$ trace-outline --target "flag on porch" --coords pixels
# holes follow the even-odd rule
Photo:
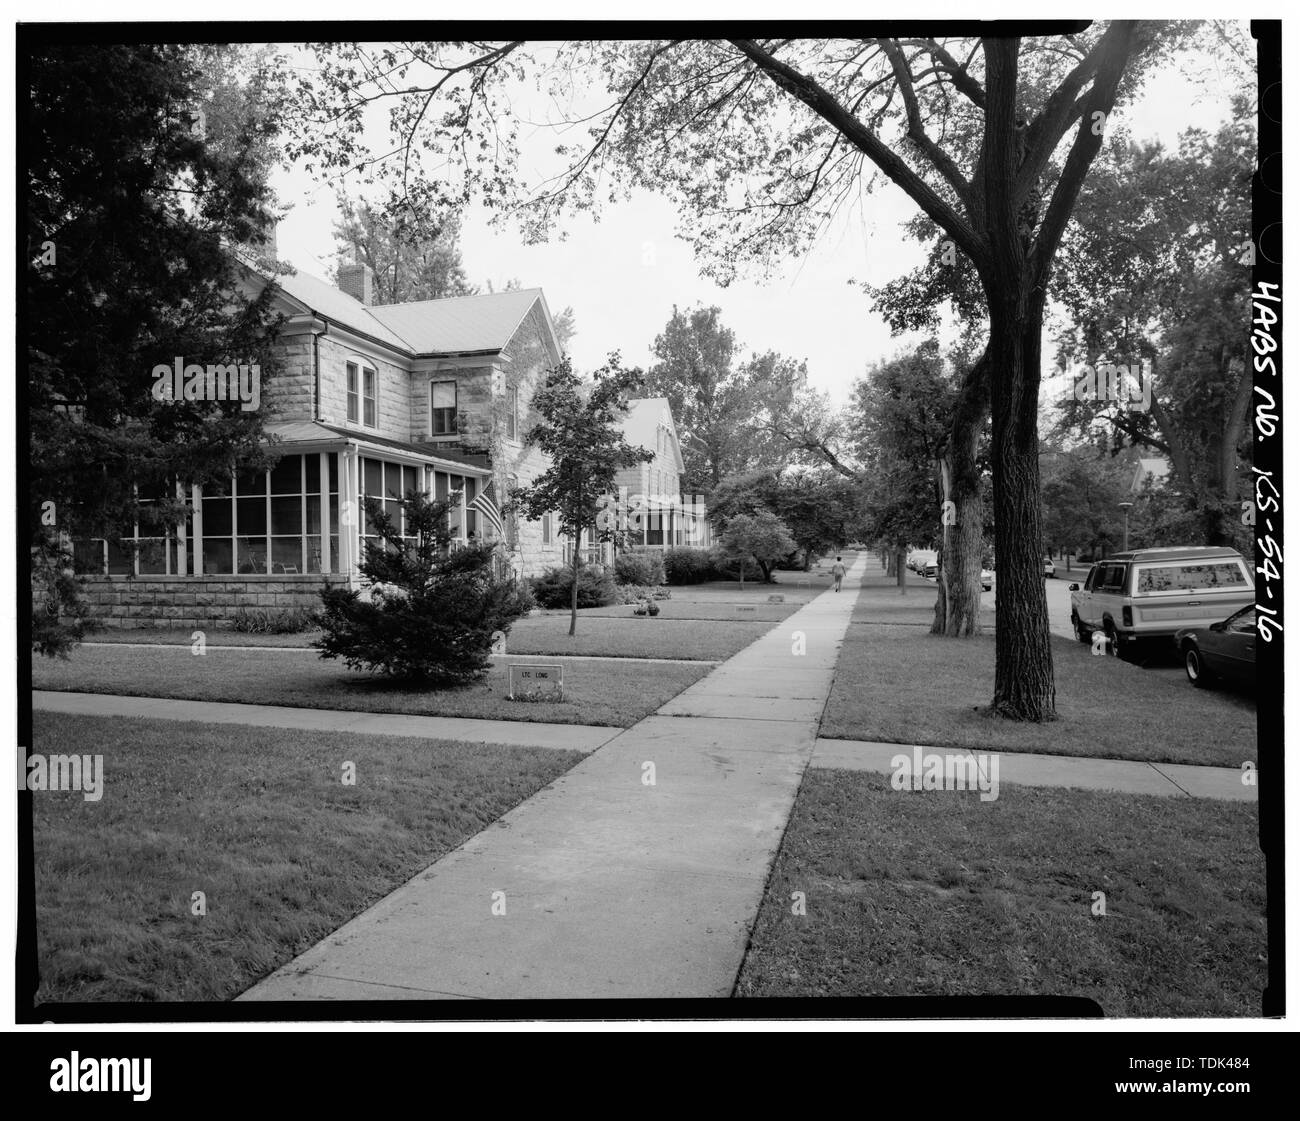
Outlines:
[[[505,535],[504,523],[499,509],[494,499],[494,484],[489,481],[469,504],[469,508],[479,513],[493,530],[498,538],[504,539]]]

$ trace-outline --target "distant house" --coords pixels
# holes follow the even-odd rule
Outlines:
[[[653,459],[618,471],[613,499],[625,525],[625,547],[665,549],[676,546],[708,546],[712,540],[701,496],[682,495],[681,486],[684,463],[669,400],[662,398],[631,399],[622,424],[624,439],[631,445],[653,453]],[[585,533],[582,545],[587,560],[609,562],[614,552],[611,542],[592,544]]]
[[[276,279],[275,309],[285,317],[275,349],[280,368],[260,391],[265,430],[281,458],[270,471],[236,475],[223,486],[177,488],[190,510],[183,524],[165,539],[95,540],[76,541],[77,570],[89,576],[87,594],[94,611],[110,625],[198,625],[228,619],[242,608],[280,609],[316,605],[322,582],[360,586],[358,565],[367,541],[376,540],[361,499],[380,499],[391,516],[401,518],[399,499],[412,489],[456,500],[450,523],[456,541],[484,540],[496,543],[501,567],[527,577],[566,560],[569,551],[552,516],[531,523],[501,512],[511,487],[531,483],[548,465],[544,454],[522,442],[534,419],[529,403],[540,380],[562,357],[545,297],[540,288],[383,306],[373,304],[373,274],[364,264],[341,267],[338,288],[302,272]],[[627,421],[634,440],[656,451],[656,464],[628,484],[641,494],[675,494],[682,462],[667,402],[635,402]],[[250,270],[245,280],[258,291],[269,279]],[[682,531],[670,523],[669,538]]]
[[[1164,486],[1171,472],[1171,466],[1169,461],[1163,457],[1145,457],[1138,460],[1130,489],[1131,493],[1136,494],[1141,493],[1146,487],[1148,480],[1152,480],[1152,485],[1156,487]]]

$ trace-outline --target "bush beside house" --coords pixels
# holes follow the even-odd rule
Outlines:
[[[577,608],[605,607],[620,602],[619,592],[612,576],[604,570],[585,565],[577,569]],[[543,575],[533,578],[532,591],[537,603],[544,608],[558,609],[571,607],[574,575],[572,569],[558,567],[547,570]]]

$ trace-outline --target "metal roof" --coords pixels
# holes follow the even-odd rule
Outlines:
[[[387,328],[407,341],[416,354],[447,354],[501,350],[507,345],[527,314],[542,295],[541,289],[533,288],[489,294],[377,306],[364,309]]]
[[[328,445],[342,446],[345,440],[353,440],[381,451],[386,449],[417,457],[443,469],[456,473],[488,477],[492,471],[486,456],[450,449],[444,449],[435,444],[403,441],[380,436],[370,432],[351,430],[314,421],[292,421],[288,422],[274,422],[265,426],[266,433],[278,438],[275,449],[287,449],[289,445]]]
[[[369,336],[395,349],[411,352],[410,345],[381,321],[371,314],[371,310],[350,295],[309,274],[300,271],[295,274],[274,277],[274,282],[286,293],[325,318]]]
[[[273,280],[285,293],[327,319],[411,356],[498,352],[506,346],[536,302],[545,302],[541,288],[522,289],[488,294],[386,305],[367,305],[315,276],[299,271],[291,275],[277,276]]]

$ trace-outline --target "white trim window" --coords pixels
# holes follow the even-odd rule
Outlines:
[[[377,424],[377,373],[375,369],[357,362],[350,361],[346,362],[346,415],[349,423],[361,423],[364,427],[375,428]]]
[[[457,431],[456,413],[457,409],[457,389],[455,380],[430,381],[430,433],[434,436],[454,435]]]

